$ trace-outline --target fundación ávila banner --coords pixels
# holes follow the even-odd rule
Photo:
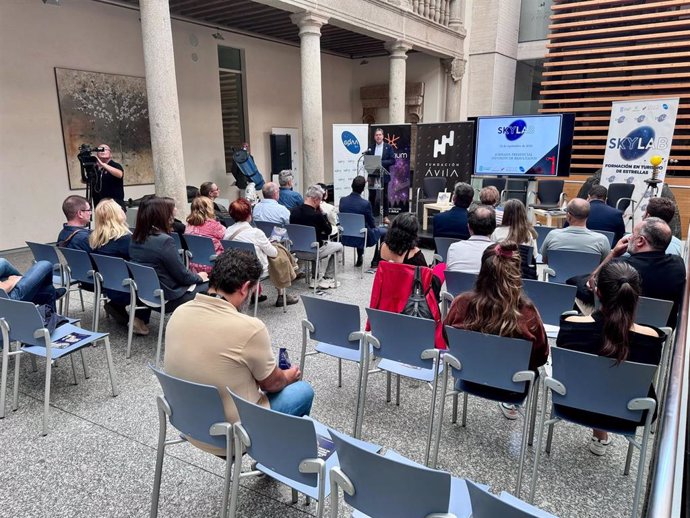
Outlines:
[[[410,164],[411,142],[411,124],[382,124],[369,126],[369,149],[375,150],[374,132],[378,127],[384,130],[384,143],[389,144],[393,149],[396,163],[388,170],[391,176],[388,187],[389,215],[395,215],[409,210],[409,190],[411,185]]]
[[[470,183],[473,166],[474,144],[474,121],[466,122],[440,123],[417,124],[417,128],[415,161],[416,165],[413,180],[413,189],[422,188],[424,177],[446,177],[446,190],[452,192],[455,184],[460,181]]]
[[[636,220],[644,214],[651,191],[646,188],[645,180],[651,178],[653,169],[649,159],[656,154],[664,159],[658,169],[660,181],[664,179],[672,142],[679,102],[679,98],[653,99],[613,102],[600,185],[608,186],[613,183],[627,183],[636,185],[632,197],[636,202]],[[658,194],[662,191],[660,184]]]
[[[333,124],[333,170],[334,192],[334,204],[338,206],[340,198],[350,194],[352,181],[358,173],[358,164],[363,153],[367,150],[368,124]]]

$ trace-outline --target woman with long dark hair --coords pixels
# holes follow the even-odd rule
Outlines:
[[[428,266],[425,258],[421,250],[417,247],[419,227],[419,224],[415,215],[411,213],[401,213],[393,219],[390,230],[387,233],[383,244],[381,248],[381,259],[387,261],[418,266]]]
[[[532,353],[530,359],[529,368],[535,371],[547,361],[549,350],[548,341],[542,320],[536,308],[523,294],[519,250],[518,245],[510,240],[502,243],[490,245],[483,253],[481,266],[474,290],[458,295],[452,303],[444,324],[460,329],[464,329],[492,335],[524,339],[532,342]],[[518,414],[515,405],[500,403],[501,410],[507,419],[516,419]]]
[[[574,315],[562,317],[556,343],[558,347],[614,358],[618,364],[623,361],[659,365],[665,334],[654,327],[635,324],[635,314],[641,290],[639,273],[627,263],[614,261],[604,265],[597,276],[595,290],[601,304],[600,309],[589,316]],[[611,441],[607,432],[594,429],[589,448],[596,455],[604,455]],[[630,425],[629,421],[613,418],[608,418],[612,427]],[[568,413],[586,417],[590,413],[563,409]],[[650,387],[651,396],[656,399],[652,388]]]
[[[160,197],[151,197],[143,202],[140,206],[137,215],[136,227],[130,245],[130,256],[132,261],[154,268],[158,276],[166,301],[166,310],[172,311],[180,305],[194,298],[197,291],[204,291],[207,287],[208,274],[204,272],[196,274],[185,267],[173,239],[170,235],[174,217],[174,204],[168,199]]]

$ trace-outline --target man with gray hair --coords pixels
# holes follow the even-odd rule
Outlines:
[[[340,243],[327,240],[332,232],[332,227],[327,218],[320,210],[320,205],[323,198],[323,189],[317,185],[312,185],[306,190],[304,203],[293,208],[290,215],[290,223],[294,224],[315,227],[319,248],[319,255],[321,259],[327,258],[328,262],[323,279],[315,279],[315,268],[312,268],[311,286],[317,283],[319,288],[323,289],[336,288],[337,284],[334,278],[336,254],[342,252],[344,246]],[[301,254],[297,253],[298,259]]]
[[[282,225],[289,223],[290,219],[290,211],[278,202],[279,196],[279,190],[278,185],[272,182],[266,182],[262,188],[263,200],[256,205],[253,210],[253,217],[255,221],[267,222]]]
[[[295,207],[303,204],[304,200],[301,195],[293,190],[293,184],[294,176],[292,170],[282,170],[279,174],[279,179],[280,189],[278,203],[291,210]]]

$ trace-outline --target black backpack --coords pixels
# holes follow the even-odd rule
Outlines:
[[[412,289],[411,293],[401,313],[406,315],[433,320],[434,318],[426,299],[427,292],[424,291],[421,275],[421,266],[416,266],[415,271]]]

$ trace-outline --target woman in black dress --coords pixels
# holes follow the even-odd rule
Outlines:
[[[411,213],[400,213],[392,222],[391,228],[387,233],[383,244],[381,248],[381,256],[382,260],[388,261],[401,264],[407,264],[417,266],[428,266],[425,258],[421,250],[417,246],[419,228],[419,224],[415,215]]]
[[[614,358],[618,363],[624,361],[658,365],[661,358],[662,346],[667,336],[657,328],[636,324],[634,320],[640,292],[640,277],[637,271],[627,263],[619,262],[610,262],[603,267],[597,276],[596,293],[601,303],[601,308],[590,316],[573,316],[561,317],[560,329],[556,343],[558,347]],[[594,429],[589,448],[596,455],[604,455],[611,440],[606,432]],[[630,427],[631,422],[615,418],[603,418],[612,428],[618,425]],[[568,413],[582,417],[592,413],[569,409],[561,409]],[[650,386],[650,396],[656,399],[653,388]]]

